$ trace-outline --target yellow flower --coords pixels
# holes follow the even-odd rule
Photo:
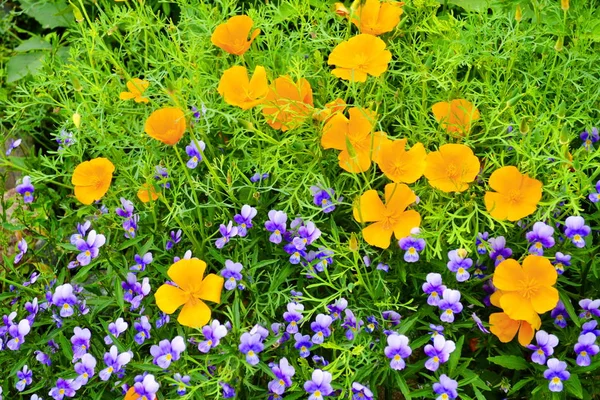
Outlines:
[[[361,33],[376,35],[380,35],[384,33],[392,31],[400,21],[400,18],[403,13],[403,2],[372,0],[356,0],[352,6],[352,23],[358,27]]]
[[[341,150],[338,157],[340,167],[349,172],[353,173],[362,172],[368,170],[371,165],[371,160],[375,159],[383,141],[386,137],[385,132],[379,132],[371,133],[374,125],[376,116],[375,112],[355,107],[349,109],[349,119],[345,117],[342,113],[337,113],[331,117],[324,127],[321,143],[324,149],[334,149]]]
[[[391,180],[396,183],[402,182],[405,183],[414,183],[422,176],[425,169],[426,152],[422,143],[416,143],[410,150],[406,151],[406,139],[391,141],[385,141],[382,146],[379,155],[378,165],[382,172]]]
[[[80,163],[75,169],[72,176],[71,181],[74,186],[75,197],[82,203],[88,205],[93,203],[94,201],[99,200],[105,195],[109,188],[111,183],[113,173],[115,168],[111,161],[105,158],[96,158],[91,160]]]
[[[137,104],[141,102],[146,103],[150,102],[148,98],[141,96],[144,92],[149,86],[149,82],[147,81],[135,78],[125,83],[129,91],[120,93],[120,100],[127,100],[134,99]]]
[[[145,125],[145,132],[150,136],[168,145],[174,145],[180,140],[184,133],[186,128],[186,123],[184,114],[181,109],[172,107],[165,107],[155,111],[147,118]]]
[[[339,78],[361,82],[366,81],[367,75],[378,77],[387,70],[388,64],[392,57],[391,52],[385,50],[386,44],[379,38],[375,36],[367,34],[361,34],[352,38],[337,45],[330,54],[328,61],[328,65],[334,65],[336,68],[332,70],[332,74]]]
[[[158,199],[159,197],[159,193],[158,193],[153,185],[145,183],[141,187],[137,192],[137,196],[141,201],[145,203],[150,202],[150,200],[154,201]]]
[[[288,76],[284,75],[279,77],[272,82],[262,112],[268,124],[275,129],[280,129],[284,132],[299,126],[310,116],[313,108],[313,98],[312,89],[309,82],[303,78],[299,79],[296,83]]]
[[[225,102],[231,105],[239,107],[245,110],[249,109],[263,102],[264,99],[268,93],[269,88],[265,69],[261,66],[256,66],[252,78],[249,80],[246,68],[242,66],[235,66],[224,71],[219,83],[218,89],[219,94],[224,98]]]
[[[209,322],[211,315],[211,309],[202,300],[220,303],[223,286],[224,278],[214,274],[209,274],[204,278],[206,266],[205,262],[196,258],[182,259],[171,266],[168,271],[168,275],[177,286],[163,284],[155,293],[156,304],[160,310],[166,314],[173,314],[179,307],[183,305],[177,321],[182,325],[197,328],[204,326]]]
[[[253,41],[258,35],[260,33],[260,29],[255,29],[250,36],[249,40],[248,36],[253,25],[253,20],[246,15],[232,16],[228,21],[217,26],[211,37],[211,42],[222,49],[231,54],[238,55],[243,55],[250,47]]]
[[[509,317],[515,320],[523,320],[533,324],[539,319],[538,315],[553,309],[559,301],[558,291],[553,287],[557,279],[557,272],[548,259],[535,255],[529,255],[524,259],[522,267],[515,259],[506,259],[496,267],[493,278],[493,284],[501,292],[495,300]]]
[[[490,330],[501,342],[506,343],[510,342],[518,332],[518,341],[523,346],[529,345],[533,338],[536,330],[540,329],[541,323],[541,319],[536,315],[537,319],[532,323],[522,320],[515,320],[511,318],[506,314],[502,312],[503,313],[494,313],[490,315],[489,324],[490,322]]]
[[[409,236],[410,232],[413,228],[419,227],[421,219],[420,215],[417,211],[411,210],[405,210],[409,205],[415,202],[416,196],[406,184],[389,184],[385,186],[385,205],[380,199],[378,193],[374,190],[369,190],[361,196],[358,203],[353,210],[353,216],[359,222],[375,222],[362,230],[365,241],[371,245],[385,249],[389,247],[392,234],[393,232],[397,239]]]
[[[440,124],[442,128],[447,130],[451,134],[455,133],[461,136],[467,135],[470,131],[472,122],[476,121],[480,118],[480,114],[478,110],[473,104],[466,100],[462,99],[456,99],[449,102],[440,102],[433,105],[432,110],[435,118]]]
[[[513,166],[506,166],[500,168],[493,172],[489,179],[489,186],[497,192],[486,192],[484,199],[487,210],[492,217],[501,220],[517,221],[531,214],[535,211],[542,196],[542,183],[539,181],[519,172],[517,168]]]
[[[468,146],[460,144],[447,144],[440,146],[439,150],[428,154],[426,158],[426,166],[424,172],[425,177],[428,179],[430,185],[445,192],[462,192],[468,189],[468,183],[473,182],[480,170],[480,164],[478,159],[473,152]]]

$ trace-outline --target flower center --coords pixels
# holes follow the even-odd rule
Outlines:
[[[525,298],[529,299],[533,297],[538,293],[539,287],[538,282],[534,279],[530,278],[526,278],[526,280],[522,280],[519,282],[521,287],[520,292],[521,296]]]
[[[85,255],[88,257],[92,256],[91,255],[91,253],[88,249],[86,252],[85,250]]]
[[[250,350],[250,352],[249,350],[247,354],[249,354],[247,355],[253,357],[255,355],[254,351]]]
[[[579,241],[581,240],[581,236],[579,234],[575,234],[577,235],[574,235],[573,239],[575,240],[573,241]]]
[[[315,397],[321,397],[321,393],[320,390],[316,390],[314,393]]]
[[[401,358],[397,353],[394,357],[395,362],[396,361],[399,361]]]
[[[212,340],[208,340],[207,342],[208,346],[212,346],[213,342]]]
[[[453,164],[449,164],[446,168],[446,173],[448,177],[452,180],[456,180],[458,176],[458,168]]]
[[[458,273],[460,274],[464,274],[465,273],[465,269],[461,267],[458,269]]]
[[[544,351],[542,349],[538,349],[537,352],[539,355],[544,355]]]
[[[306,352],[307,350],[306,346],[302,346],[301,348],[301,352]]]
[[[514,204],[520,201],[521,195],[520,191],[518,190],[514,190],[514,189],[510,191],[509,192],[507,195],[509,203]]]
[[[280,378],[279,383],[281,386],[284,386],[285,382],[281,379]]]
[[[439,362],[439,357],[435,356],[434,355],[433,360],[436,364],[437,363]]]
[[[27,197],[31,195],[31,192],[27,191],[26,191],[24,195],[26,197]]]
[[[447,313],[445,314],[452,315],[453,313],[454,312],[450,309],[447,309],[445,312]]]
[[[554,384],[558,384],[560,381],[561,380],[557,377],[553,377],[555,378],[552,378],[552,383]]]
[[[416,249],[414,247],[410,247],[408,250],[408,253],[412,255],[414,255],[416,253]]]
[[[65,393],[65,389],[60,389],[59,392],[60,395],[64,395]]]
[[[172,355],[170,354],[168,354],[164,357],[169,361],[172,359]]]
[[[587,352],[585,351],[581,351],[580,354],[582,357],[587,357]]]

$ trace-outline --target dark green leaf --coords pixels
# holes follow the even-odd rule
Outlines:
[[[526,360],[521,357],[510,355],[505,355],[507,356],[502,356],[488,357],[488,361],[501,366],[508,369],[517,370],[523,370],[527,369],[529,365]]]

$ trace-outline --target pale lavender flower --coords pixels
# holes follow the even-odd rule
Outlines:
[[[31,180],[29,176],[24,176],[21,183],[15,187],[16,192],[22,195],[25,203],[32,203],[34,199],[33,194],[35,190],[34,186],[32,185]]]
[[[546,333],[542,329],[535,334],[537,345],[529,344],[527,348],[533,351],[531,358],[532,362],[542,365],[546,364],[547,357],[552,355],[554,351],[554,347],[558,345],[559,341],[556,335]]]
[[[171,384],[171,386],[176,386],[177,388],[177,394],[181,396],[185,395],[186,393],[186,389],[189,384],[191,380],[190,376],[186,375],[182,376],[181,375],[180,373],[175,373],[173,377],[176,383]]]
[[[585,224],[585,220],[580,216],[571,216],[566,219],[565,224],[565,234],[572,242],[577,248],[581,248],[585,247],[585,242],[584,238],[591,233],[591,228]]]
[[[302,320],[302,316],[301,312],[304,311],[304,305],[293,302],[289,302],[287,306],[287,311],[283,315],[284,319],[288,324],[286,330],[286,332],[290,334],[294,334],[298,332],[298,323]]]
[[[445,322],[452,323],[454,320],[454,314],[462,311],[463,307],[460,302],[461,294],[458,290],[445,289],[443,293],[442,299],[439,303],[438,306],[442,312],[441,316],[441,320]]]
[[[32,383],[32,372],[28,367],[27,365],[24,365],[22,369],[22,370],[17,371],[17,378],[18,380],[15,386],[18,391],[21,392],[29,385]]]
[[[426,243],[424,239],[411,236],[402,238],[397,242],[400,248],[405,251],[404,256],[404,260],[407,262],[417,262],[419,259],[419,253],[425,249]]]
[[[179,360],[180,356],[185,350],[186,346],[184,338],[180,336],[176,336],[172,341],[166,339],[159,342],[159,345],[153,345],[150,350],[151,355],[154,356],[153,363],[166,370],[170,366],[171,362]]]
[[[473,265],[473,260],[467,257],[467,251],[464,249],[459,249],[455,250],[451,250],[448,255],[449,260],[447,264],[448,269],[456,274],[456,278],[458,282],[463,282],[469,279],[470,275],[467,270]]]
[[[351,400],[374,400],[374,396],[372,392],[368,387],[361,384],[357,382],[353,382],[351,387],[353,395]]]
[[[239,225],[237,226],[238,230],[238,236],[243,237],[247,236],[247,230],[253,227],[252,219],[256,216],[257,212],[256,208],[250,206],[246,204],[246,205],[242,206],[240,213],[234,216],[234,222]]]
[[[436,306],[439,304],[442,294],[446,290],[446,286],[442,282],[442,276],[437,273],[429,273],[426,277],[426,282],[422,285],[422,289],[424,293],[429,295],[427,302],[429,305]]]
[[[61,400],[65,397],[74,397],[76,393],[73,379],[66,380],[60,377],[57,381],[56,386],[50,390],[49,395],[56,400]]]
[[[186,153],[191,158],[187,161],[186,166],[191,169],[196,168],[199,162],[202,161],[202,155],[205,150],[206,146],[204,142],[200,140],[198,142],[198,147],[193,139],[186,147]]]
[[[343,311],[347,308],[348,304],[347,300],[343,298],[341,298],[337,300],[332,304],[328,305],[327,307],[330,313],[330,315],[334,321],[340,319]]]
[[[203,353],[208,353],[210,349],[214,348],[219,345],[221,339],[227,335],[228,331],[225,325],[222,325],[218,320],[214,319],[210,325],[205,325],[202,329],[203,334],[206,340],[199,343],[198,346],[198,350]]]
[[[5,156],[10,156],[13,150],[14,150],[19,147],[22,142],[22,139],[20,138],[16,138],[18,139],[11,139],[9,143],[8,147],[5,153],[7,155]]]
[[[265,222],[265,227],[267,231],[272,232],[269,238],[270,242],[277,244],[281,243],[282,235],[286,232],[287,216],[283,211],[271,210],[268,214],[269,220]]]
[[[552,358],[547,361],[547,365],[548,369],[544,373],[544,378],[549,381],[549,390],[553,392],[561,392],[563,389],[563,381],[568,380],[571,374],[566,370],[567,366],[566,362],[560,361],[556,358]]]
[[[331,336],[331,331],[330,327],[332,323],[333,319],[331,316],[326,315],[322,314],[318,314],[315,319],[315,322],[311,322],[311,328],[315,333],[312,338],[312,342],[315,344],[321,344],[324,342],[324,338]]]
[[[129,218],[133,216],[134,206],[133,202],[122,197],[121,196],[120,200],[122,207],[123,208],[116,208],[115,213],[116,211],[116,214],[124,218]]]
[[[502,236],[498,236],[500,237],[488,239],[491,249],[489,253],[490,258],[494,261],[495,265],[496,266],[506,259],[512,255],[512,250],[506,246],[506,239]]]
[[[136,264],[130,268],[130,270],[135,271],[144,271],[149,264],[153,261],[153,256],[151,252],[148,252],[141,256],[135,253],[134,260]]]
[[[271,366],[271,370],[276,378],[268,383],[268,388],[270,392],[278,395],[282,395],[284,393],[285,389],[291,386],[292,382],[291,378],[295,375],[295,371],[294,367],[289,364],[288,360],[284,356],[279,362],[279,364],[275,364]]]
[[[80,386],[87,384],[90,378],[94,376],[97,363],[96,359],[90,354],[86,352],[81,358],[80,362],[74,365],[74,369],[78,376],[75,380],[75,383]]]
[[[436,400],[441,400],[456,399],[458,396],[457,387],[458,389],[458,382],[450,378],[447,375],[443,374],[440,377],[440,381],[433,384],[433,389],[435,394],[439,395]]]
[[[225,282],[224,286],[226,290],[233,290],[236,288],[237,284],[243,277],[241,273],[243,267],[241,263],[235,263],[231,260],[225,260],[225,267],[220,273],[223,278],[225,278]]]
[[[229,221],[228,225],[220,224],[219,231],[222,237],[217,239],[215,243],[216,248],[219,249],[223,248],[230,240],[232,238],[238,235],[238,227],[233,226],[233,221]]]
[[[431,371],[437,371],[440,365],[448,361],[451,353],[455,350],[456,346],[454,342],[450,340],[446,340],[442,335],[437,335],[433,340],[433,344],[427,344],[424,349],[424,353],[430,358],[425,362],[425,368]]]
[[[99,249],[104,245],[106,241],[106,237],[101,234],[96,234],[96,230],[91,230],[88,235],[86,240],[82,239],[77,240],[76,245],[77,249],[81,252],[77,257],[77,260],[81,266],[85,266],[90,264],[91,260],[97,257],[99,253]]]
[[[554,246],[555,240],[553,237],[554,232],[554,228],[548,225],[543,222],[536,222],[533,226],[532,231],[526,233],[526,238],[531,245],[529,249],[529,253],[541,256],[544,254],[544,249],[550,248]]]
[[[170,231],[170,238],[167,242],[166,245],[166,249],[167,251],[171,250],[174,246],[176,244],[180,242],[182,237],[182,230],[180,229],[176,231]]]
[[[412,354],[412,349],[408,346],[409,340],[405,335],[393,334],[387,336],[387,342],[388,346],[385,347],[384,352],[386,357],[390,359],[390,367],[395,370],[400,370],[404,369],[406,365],[404,359],[408,357]]]
[[[71,245],[76,245],[77,241],[84,238],[85,237],[88,230],[91,226],[91,221],[87,220],[89,221],[86,221],[82,224],[78,223],[77,226],[77,233],[71,235],[70,240]]]
[[[70,340],[72,345],[73,357],[73,361],[79,360],[82,356],[88,352],[90,346],[91,332],[89,329],[85,328],[75,327],[74,330],[74,334]]]
[[[596,340],[596,335],[590,332],[579,336],[578,343],[574,345],[574,350],[577,355],[576,363],[580,366],[589,366],[591,363],[591,357],[599,353],[600,349],[598,345],[595,344]]]
[[[13,263],[15,265],[19,263],[28,250],[28,246],[26,241],[23,237],[17,244],[17,248],[19,251],[15,256]]]
[[[305,358],[307,358],[310,354],[310,350],[308,350],[312,347],[313,343],[310,340],[310,336],[308,335],[303,335],[300,333],[296,333],[294,336],[295,342],[294,346],[298,351],[299,349],[300,357]]]
[[[324,371],[317,369],[312,372],[311,380],[305,382],[304,387],[305,391],[309,394],[308,400],[323,400],[324,396],[328,396],[334,393],[333,387],[331,386],[332,376],[328,371]]]
[[[246,355],[246,361],[251,365],[257,365],[259,361],[258,354],[265,348],[262,342],[262,338],[260,334],[251,334],[246,332],[241,335],[239,348],[240,352]]]
[[[134,337],[134,341],[138,344],[143,344],[147,339],[151,338],[150,332],[151,328],[151,325],[147,316],[141,316],[139,321],[134,322],[134,328],[137,332]]]
[[[123,318],[118,318],[115,322],[112,322],[108,325],[108,329],[109,333],[115,337],[119,337],[121,333],[125,332],[129,326],[127,322],[125,322]],[[104,339],[105,344],[109,345],[113,343],[113,341],[110,335],[106,335]]]
[[[74,307],[78,302],[77,298],[73,293],[73,286],[67,283],[56,287],[53,295],[51,300],[52,304],[60,308],[60,316],[64,318],[71,316],[74,312]]]
[[[124,366],[130,362],[133,356],[133,353],[129,351],[121,353],[118,353],[117,347],[113,345],[108,352],[104,353],[104,363],[108,367],[99,372],[99,376],[102,381],[106,381],[110,378],[113,373],[119,373]]]

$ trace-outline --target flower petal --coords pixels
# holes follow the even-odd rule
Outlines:
[[[518,337],[518,340],[520,344],[524,347],[530,344],[534,336],[535,332],[530,323],[526,321],[521,321]]]
[[[186,303],[182,309],[178,317],[178,322],[182,325],[194,328],[199,328],[205,325],[209,322],[211,315],[211,310],[204,302],[200,300],[195,301]]]
[[[547,258],[535,255],[528,255],[523,262],[523,270],[524,274],[536,280],[541,286],[551,286],[555,284],[558,276],[556,270]]]
[[[198,292],[199,299],[210,301],[217,303],[220,303],[224,282],[224,278],[215,274],[208,274],[204,279]]]
[[[416,201],[416,196],[412,190],[408,186],[404,184],[398,184],[390,183],[385,186],[385,197],[386,207],[388,211],[395,214],[403,212],[408,206]]]
[[[537,314],[534,309],[530,300],[524,297],[518,292],[505,292],[500,299],[500,304],[504,312],[511,318],[515,320],[533,320]]]
[[[524,281],[526,277],[519,263],[513,259],[506,259],[497,266],[493,276],[493,283],[496,288],[505,291],[516,290],[515,282]]]
[[[394,232],[396,239],[400,239],[406,237],[410,235],[412,229],[420,226],[421,218],[420,214],[414,210],[409,210],[402,213],[399,218],[397,223],[394,227]]]
[[[495,313],[491,314],[489,319],[490,327],[490,331],[495,335],[496,335],[501,342],[506,343],[510,342],[514,337],[516,335],[520,325],[519,322],[512,319],[506,314],[502,312],[503,313]]]
[[[169,268],[168,273],[169,277],[183,290],[189,293],[196,293],[201,289],[203,277],[206,267],[206,263],[198,258],[192,258],[190,259],[182,259],[175,263]]]
[[[385,223],[381,222],[375,222],[362,230],[363,236],[366,242],[370,245],[385,249],[389,247],[392,233],[392,229],[388,228]]]
[[[378,194],[375,190],[369,190],[362,194],[357,204],[354,208],[353,213],[355,220],[359,222],[369,222],[378,221],[382,219],[386,209]]]
[[[559,294],[557,289],[553,287],[548,287],[544,287],[538,288],[536,295],[531,298],[531,303],[535,311],[540,314],[544,313],[551,310],[555,308],[559,300]]]
[[[167,314],[172,314],[176,310],[188,300],[188,295],[182,290],[178,288],[168,284],[164,284],[156,290],[155,296],[156,304],[161,311]]]

